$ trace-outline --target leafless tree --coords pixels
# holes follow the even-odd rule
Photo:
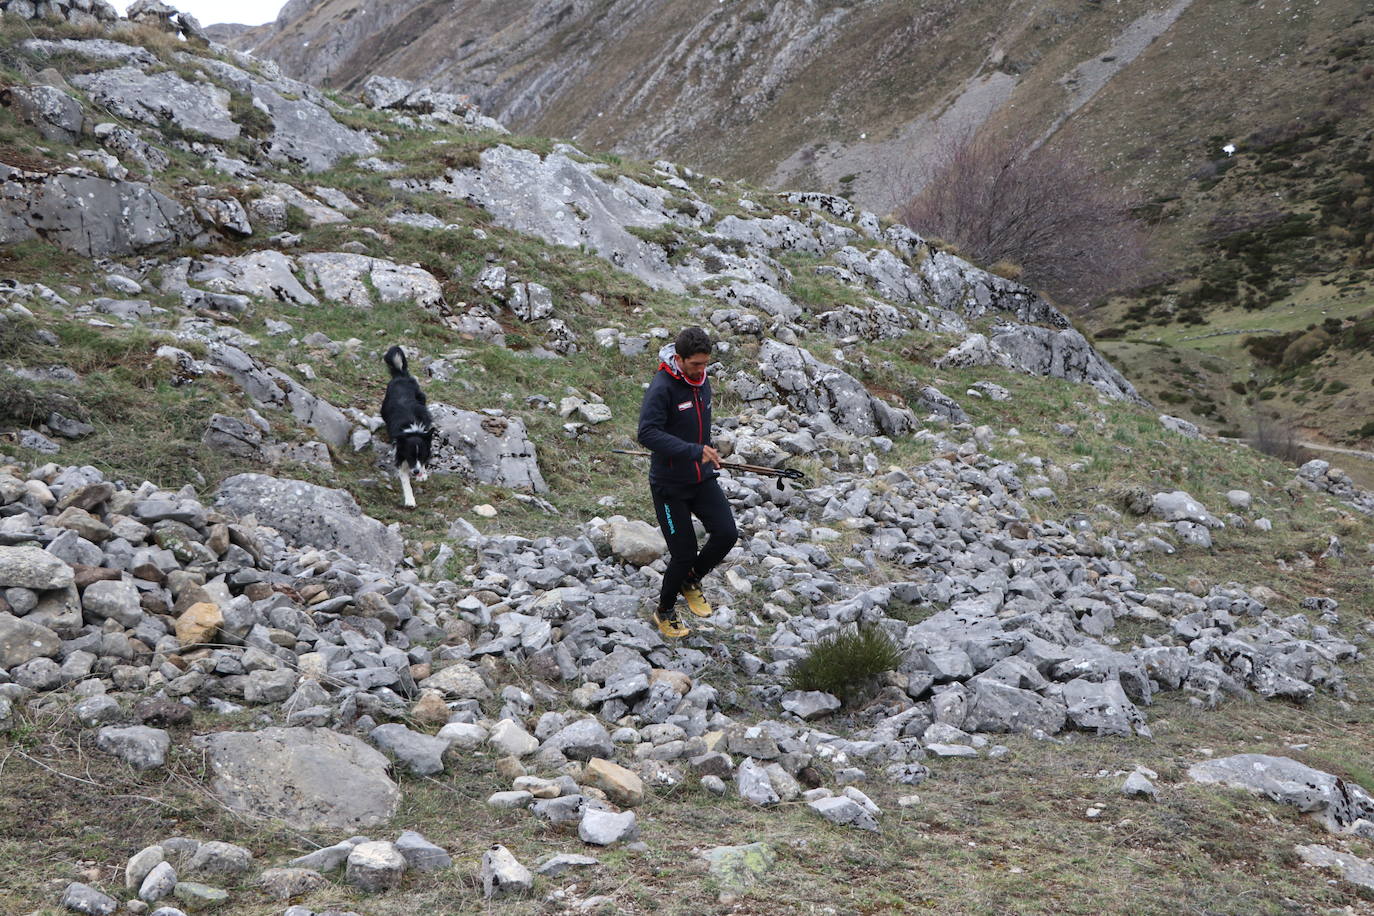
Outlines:
[[[1296,428],[1277,414],[1258,409],[1253,418],[1253,428],[1249,441],[1252,447],[1266,454],[1277,458],[1292,466],[1298,466],[1307,460],[1308,454],[1302,445],[1302,440]]]
[[[1085,156],[1065,146],[1037,145],[1030,134],[990,135],[979,133],[954,138],[943,145],[924,170],[921,191],[897,209],[896,217],[919,233],[943,239],[985,265],[1008,261],[1022,268],[1021,281],[1043,290],[1063,306],[1084,309],[1111,292],[1141,284],[1152,272],[1148,226],[1131,214],[1128,201]]]

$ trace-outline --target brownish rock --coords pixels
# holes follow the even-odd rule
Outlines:
[[[109,526],[86,510],[78,507],[69,507],[61,512],[53,521],[54,525],[72,530],[87,540],[97,544],[102,543],[112,537],[113,533]]]
[[[83,590],[89,585],[97,581],[107,581],[118,580],[122,574],[117,570],[80,564],[71,564],[74,573],[75,583],[78,590]]]
[[[651,669],[649,679],[651,685],[658,683],[668,683],[680,695],[684,695],[690,691],[692,686],[692,678],[683,672],[665,669]]]
[[[62,512],[69,508],[76,508],[89,511],[102,503],[107,502],[115,493],[115,486],[108,482],[100,482],[76,488],[63,496],[54,507],[57,511]]]
[[[411,708],[410,715],[418,724],[434,727],[440,727],[447,723],[450,713],[441,693],[431,690],[424,690],[421,696]]]
[[[184,646],[196,645],[211,642],[223,622],[223,615],[219,605],[208,601],[194,604],[189,607],[176,619],[175,631],[179,643]]]
[[[601,758],[593,758],[585,765],[582,777],[583,784],[595,787],[603,791],[612,802],[622,807],[633,807],[643,803],[645,793],[643,781],[638,775],[623,767]]]
[[[134,577],[147,581],[156,583],[160,585],[165,581],[165,576],[163,572],[154,565],[150,563],[145,563],[134,568],[130,571]]]
[[[165,727],[189,725],[192,720],[192,712],[188,707],[163,697],[148,697],[137,702],[134,707],[134,715],[142,724],[158,727]]]
[[[230,545],[230,537],[228,524],[219,523],[211,526],[205,544],[216,556],[223,556]]]

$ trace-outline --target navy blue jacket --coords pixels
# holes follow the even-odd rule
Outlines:
[[[652,452],[650,467],[650,483],[653,487],[694,485],[718,476],[712,465],[701,463],[703,445],[711,444],[711,390],[709,380],[698,386],[690,385],[669,363],[661,363],[642,401],[637,435],[638,441]]]

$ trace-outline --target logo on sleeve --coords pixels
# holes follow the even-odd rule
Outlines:
[[[678,406],[678,411],[683,411],[692,409],[693,405],[692,401],[681,402]]]

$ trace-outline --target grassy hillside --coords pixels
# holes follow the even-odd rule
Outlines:
[[[1153,740],[1071,733],[1046,741],[1003,735],[1004,758],[928,759],[933,776],[905,806],[910,789],[876,779],[864,786],[886,813],[881,836],[822,823],[799,802],[764,810],[704,791],[695,779],[653,791],[640,812],[645,848],[599,851],[600,868],[536,883],[532,899],[487,904],[475,877],[485,846],[500,841],[528,864],[550,851],[585,851],[575,836],[483,801],[511,784],[485,749],[461,758],[439,777],[398,776],[406,796],[396,822],[454,851],[455,868],[409,879],[404,891],[374,898],[335,882],[296,903],[384,916],[421,913],[644,913],[1374,914],[1374,894],[1300,864],[1295,843],[1331,843],[1374,858],[1374,840],[1329,837],[1308,817],[1259,797],[1190,784],[1185,770],[1200,758],[1250,752],[1290,756],[1374,790],[1374,667],[1367,657],[1346,667],[1348,691],[1298,702],[1231,699],[1208,711],[1174,691],[1149,708]],[[642,464],[607,451],[630,443],[643,384],[656,366],[656,338],[639,357],[595,345],[593,331],[613,326],[635,335],[702,322],[716,301],[653,289],[583,249],[553,246],[501,227],[485,211],[444,196],[397,191],[390,179],[472,167],[483,149],[501,142],[547,153],[553,141],[411,125],[352,107],[338,94],[341,121],[373,130],[396,173],[367,172],[348,160],[312,176],[263,162],[259,178],[227,179],[191,147],[166,144],[174,163],[153,182],[172,196],[207,182],[246,202],[268,181],[342,190],[359,206],[347,223],[313,226],[292,212],[293,252],[352,250],[423,267],[442,280],[446,305],[489,302],[473,282],[489,264],[548,287],[582,349],[566,359],[537,358],[528,327],[492,304],[508,346],[464,338],[434,311],[405,303],[364,310],[329,301],[311,308],[259,297],[244,314],[211,318],[256,340],[252,353],[340,407],[375,413],[387,376],[379,355],[393,342],[405,346],[415,367],[444,356],[461,366],[450,380],[423,379],[431,400],[473,409],[499,408],[525,420],[538,449],[553,515],[521,493],[438,474],[420,486],[420,509],[404,512],[393,480],[371,451],[332,450],[332,470],[292,464],[273,472],[348,490],[373,517],[399,524],[422,581],[451,577],[465,586],[472,556],[446,534],[458,516],[486,531],[539,537],[570,532],[594,514],[652,518]],[[971,418],[960,439],[987,425],[984,450],[992,459],[1030,461],[1064,475],[1052,499],[1026,501],[1034,523],[1091,544],[1138,523],[1128,508],[1139,493],[1181,488],[1220,511],[1226,490],[1247,489],[1274,530],[1230,526],[1215,533],[1216,547],[1126,561],[1148,589],[1167,586],[1198,594],[1225,583],[1273,589],[1277,609],[1316,595],[1340,600],[1339,634],[1366,643],[1374,632],[1374,519],[1292,483],[1293,468],[1245,447],[1165,432],[1154,408],[1104,399],[1088,387],[996,369],[935,369],[953,337],[914,330],[896,339],[839,342],[814,331],[801,341],[820,359],[837,359],[876,394],[911,407],[927,383],[957,397]],[[67,365],[80,380],[38,382],[0,371],[0,425],[12,439],[56,409],[89,422],[96,432],[48,457],[0,442],[22,475],[43,461],[93,465],[111,477],[208,492],[227,474],[263,469],[208,448],[200,438],[212,412],[241,416],[251,403],[227,378],[208,374],[189,383],[155,353],[165,343],[204,357],[205,347],[173,333],[190,311],[158,283],[174,258],[207,253],[193,248],[96,264],[36,240],[0,251],[0,279],[47,286],[70,304],[0,290],[29,313],[0,311],[0,363],[17,369]],[[181,741],[167,768],[141,775],[97,752],[65,701],[15,705],[15,727],[0,737],[0,911],[50,915],[59,889],[74,878],[119,888],[128,855],[167,836],[188,835],[243,844],[273,865],[340,837],[302,834],[232,815],[209,794],[204,760]],[[1142,324],[1112,346],[1127,366],[1162,354],[1173,375],[1145,383],[1172,391],[1196,374],[1199,392],[1239,381],[1258,400],[1265,389],[1241,372],[1243,336],[1190,341],[1181,325],[1156,346]],[[1332,390],[1344,365],[1369,367],[1367,323],[1343,320],[1317,354],[1289,367],[1310,398],[1360,397],[1369,387]],[[65,167],[94,141],[48,142],[0,111],[0,162],[46,171]],[[713,846],[767,840],[778,860],[751,888],[726,887],[708,875],[698,853]],[[89,311],[112,271],[140,277],[161,316],[129,324]],[[790,253],[790,295],[810,312],[863,298],[817,268],[820,259]],[[700,676],[720,690],[730,715],[753,721],[777,713],[749,691],[769,681],[714,662]],[[704,631],[733,655],[765,645],[775,626],[753,594],[734,597],[742,626]],[[741,212],[741,196],[757,202],[756,217],[793,209],[758,187],[691,177],[692,190],[721,213]],[[570,436],[552,405],[569,393],[602,397],[614,419]],[[24,82],[17,43],[33,35],[81,34],[0,20],[0,57],[6,81]],[[191,732],[251,728],[282,715],[259,708],[224,716],[196,707]],[[226,881],[234,914],[270,916],[286,908],[249,884]],[[664,174],[645,163],[604,152],[592,158],[605,172],[668,188]],[[1159,802],[1125,799],[1117,786],[1136,765],[1158,772]],[[1169,635],[1165,621],[1124,620],[1109,637],[1124,647]],[[927,441],[907,436],[882,461],[910,470],[937,456]],[[751,366],[759,342],[739,334],[720,356],[720,377]],[[304,443],[314,435],[283,410],[262,410],[275,439]],[[399,209],[422,210],[458,228],[428,231],[388,222]],[[824,725],[841,733],[869,723],[878,712],[860,705]],[[886,566],[843,573],[846,582],[880,584],[901,574]],[[208,253],[234,255],[264,246],[256,237],[215,241]],[[530,686],[534,674],[492,658],[501,682]],[[1009,389],[1005,403],[962,394],[980,380]],[[819,484],[835,477],[818,459],[795,462]],[[714,412],[729,419],[741,405],[720,385]],[[179,46],[143,36],[172,68]],[[1346,557],[1322,558],[1333,533],[1347,545]],[[444,543],[457,551],[447,569],[432,566]],[[472,513],[482,503],[498,510],[489,520]],[[1341,319],[1369,305],[1355,296]],[[304,342],[317,332],[340,346]],[[1295,316],[1280,331],[1306,328]]]

